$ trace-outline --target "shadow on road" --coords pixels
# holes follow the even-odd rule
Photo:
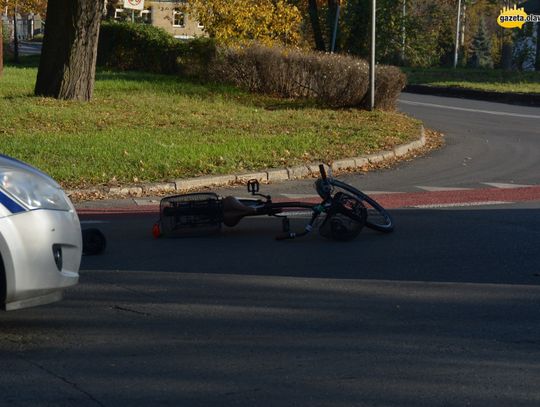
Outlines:
[[[106,255],[84,258],[80,284],[67,291],[65,300],[48,306],[0,315],[0,355],[2,363],[0,404],[29,405],[128,406],[166,405],[177,406],[466,406],[537,406],[540,396],[538,387],[539,361],[538,276],[539,210],[411,210],[393,211],[398,228],[391,236],[365,231],[356,241],[346,244],[327,241],[315,235],[296,241],[274,242],[280,223],[271,219],[246,222],[217,236],[195,239],[153,240],[150,232],[154,217],[113,218],[101,225],[110,240]]]
[[[395,406],[534,405],[540,396],[537,385],[538,331],[537,307],[540,288],[520,286],[343,280],[262,276],[132,271],[83,272],[81,284],[70,291],[66,301],[46,307],[47,318],[40,318],[35,310],[26,310],[16,316],[12,313],[0,323],[2,338],[7,338],[29,365],[18,375],[17,386],[6,386],[0,400],[16,400],[23,390],[27,401],[38,400],[52,405],[66,398],[80,405],[138,405],[235,406]],[[0,350],[5,370],[18,365],[4,344]],[[77,386],[50,384],[51,376],[43,373],[42,367]],[[15,377],[12,372],[8,380],[0,376],[0,386]],[[247,237],[240,233],[230,238],[243,240]],[[181,255],[174,258],[181,265]]]
[[[235,274],[243,275],[305,277],[310,278],[365,279],[407,281],[496,283],[540,283],[538,264],[538,243],[540,239],[540,211],[531,209],[460,210],[407,210],[393,211],[397,227],[394,233],[386,235],[365,229],[357,240],[347,243],[328,241],[317,234],[293,241],[278,242],[272,239],[280,230],[280,222],[274,219],[246,220],[236,228],[223,230],[222,234],[200,238],[164,239],[154,240],[150,233],[155,217],[114,218],[101,226],[109,241],[108,251],[101,256],[83,258],[82,270],[107,270]]]

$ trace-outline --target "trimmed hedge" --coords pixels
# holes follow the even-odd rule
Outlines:
[[[167,74],[182,74],[190,76],[198,76],[206,71],[215,54],[215,46],[213,41],[209,39],[197,39],[189,41],[179,41],[162,29],[144,24],[134,24],[127,22],[103,22],[100,31],[97,65],[120,70],[131,70]]]
[[[312,98],[324,104],[335,107],[366,107],[369,102],[369,67],[367,62],[352,56],[303,51],[295,49],[271,48],[258,45],[254,45],[246,48],[238,49],[229,48],[220,50],[211,71],[214,80],[227,82],[250,91],[268,94],[286,98]],[[394,109],[400,93],[406,84],[406,77],[398,67],[379,65],[377,69],[375,104],[377,108],[389,110]]]
[[[313,98],[322,104],[334,107],[366,107],[368,103],[369,69],[366,61],[348,55],[328,54],[275,47],[266,47],[256,44],[243,48],[217,48],[212,40],[204,38],[187,41],[177,40],[160,28],[142,24],[104,22],[101,27],[98,51],[98,65],[121,70],[145,71],[164,74],[178,74],[192,78],[231,84],[249,91],[287,98]],[[397,67],[380,65],[377,69],[377,75],[375,103],[377,108],[389,110],[394,109],[398,97],[406,82],[406,77]]]

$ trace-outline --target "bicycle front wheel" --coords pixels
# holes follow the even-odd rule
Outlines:
[[[333,179],[327,180],[334,189],[338,188],[343,190],[357,198],[367,208],[367,215],[366,226],[371,229],[385,233],[391,233],[394,229],[394,223],[390,214],[379,203],[369,196],[357,189],[343,182]]]

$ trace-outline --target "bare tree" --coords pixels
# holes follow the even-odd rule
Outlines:
[[[35,89],[35,94],[39,96],[50,96],[58,99],[79,100],[90,100],[93,94],[95,78],[95,70],[100,23],[104,7],[104,0],[48,0],[45,36]]]
[[[17,20],[18,12],[17,3],[15,3],[15,6],[13,16],[13,58],[15,63],[19,63],[20,62],[19,57],[19,43],[18,22],[18,18]]]
[[[325,42],[323,36],[319,18],[319,14],[317,0],[309,0],[308,5],[308,9],[316,46],[316,49],[320,51],[325,51],[326,49]]]

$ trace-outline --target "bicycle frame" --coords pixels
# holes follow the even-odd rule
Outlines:
[[[231,227],[236,226],[244,217],[267,216],[282,217],[283,233],[277,236],[277,240],[291,239],[306,235],[313,230],[315,222],[321,214],[327,214],[326,219],[338,213],[349,218],[350,222],[361,223],[360,228],[365,224],[372,229],[387,233],[393,230],[393,221],[389,214],[373,199],[346,183],[327,177],[324,165],[319,165],[321,176],[315,184],[317,191],[321,197],[321,202],[314,204],[303,202],[273,202],[270,196],[259,193],[259,182],[253,179],[248,182],[247,189],[252,195],[264,198],[239,199],[229,196],[222,199],[213,193],[189,194],[163,198],[160,207],[160,220],[154,226],[153,232],[155,237],[161,236],[166,225],[168,231],[180,230],[191,232],[197,231],[199,227],[203,228],[207,231],[214,231],[219,230],[221,224]],[[305,209],[311,212],[311,218],[302,231],[296,232],[290,230],[290,225],[287,215],[287,209]],[[366,207],[383,218],[381,223],[368,219]],[[343,202],[354,202],[352,209],[346,207]],[[333,194],[334,187],[346,191]]]
[[[317,204],[311,204],[303,202],[272,202],[271,198],[268,196],[266,201],[257,200],[241,199],[240,202],[248,206],[252,205],[255,210],[253,214],[246,215],[246,217],[255,216],[270,216],[281,217],[283,220],[283,234],[276,236],[276,240],[281,240],[303,236],[311,232],[316,219],[322,214],[326,212],[332,203],[323,201]],[[287,209],[307,209],[313,213],[309,222],[305,227],[303,231],[299,232],[290,231],[290,228],[287,215]]]

